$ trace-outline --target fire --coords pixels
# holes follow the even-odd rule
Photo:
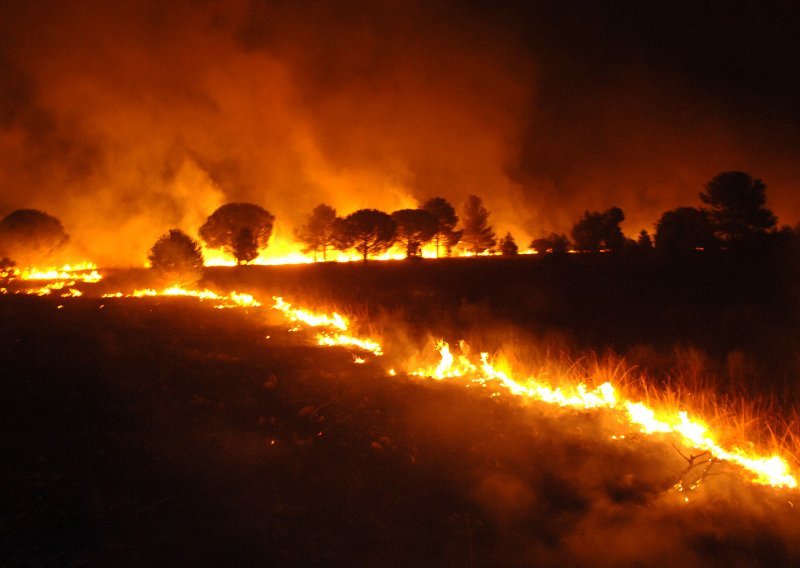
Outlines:
[[[10,282],[19,281],[11,289],[12,293],[28,295],[48,296],[57,291],[61,297],[80,297],[83,293],[74,287],[77,282],[85,284],[95,284],[102,280],[102,276],[98,271],[96,265],[90,262],[75,264],[68,264],[58,267],[39,268],[35,267],[26,267],[21,269],[13,266],[4,269],[0,277]],[[28,283],[39,284],[33,287],[26,287],[20,283]],[[3,287],[0,293],[5,294],[10,292],[9,288]]]
[[[78,281],[86,283],[97,283],[102,279],[102,275],[98,272],[97,267],[94,263],[87,262],[76,264],[67,264],[60,267],[52,267],[43,269],[31,267],[15,271],[15,276],[22,280],[46,280],[50,281],[57,280],[67,280]]]
[[[317,335],[317,344],[321,346],[334,346],[355,347],[365,351],[371,352],[377,356],[383,355],[382,346],[376,341],[369,339],[361,339],[341,333],[332,334],[321,333]]]
[[[319,332],[316,337],[318,346],[334,346],[353,347],[370,352],[377,356],[383,355],[383,350],[380,343],[372,339],[360,338],[344,333],[349,330],[349,321],[338,313],[326,314],[318,314],[302,308],[295,308],[281,297],[273,296],[274,303],[272,307],[282,313],[286,319],[292,322],[299,322],[311,327],[325,327],[337,330],[339,332]]]
[[[472,382],[484,385],[491,381],[497,383],[514,395],[558,406],[579,409],[606,409],[618,412],[630,424],[637,427],[643,434],[674,434],[687,446],[705,451],[716,459],[736,464],[751,474],[754,483],[776,487],[797,488],[797,481],[787,461],[779,455],[766,456],[750,453],[739,447],[727,449],[720,444],[703,421],[692,417],[684,410],[670,413],[657,411],[641,402],[627,399],[608,381],[592,389],[581,383],[569,388],[556,387],[532,377],[520,382],[512,377],[510,371],[498,368],[491,362],[487,353],[481,353],[480,364],[471,362],[467,355],[453,356],[447,343],[440,341],[435,345],[441,357],[437,366],[415,371],[408,374],[438,379],[451,378],[464,378]]]
[[[461,341],[459,353],[454,355],[447,343],[441,340],[435,344],[440,358],[436,364],[408,371],[407,375],[432,378],[437,380],[458,379],[485,387],[495,386],[521,398],[578,410],[603,410],[615,413],[626,424],[647,435],[673,435],[685,445],[708,453],[713,459],[735,464],[749,473],[754,483],[780,488],[797,488],[797,480],[788,462],[779,455],[762,455],[738,446],[723,446],[705,422],[689,415],[688,411],[655,408],[628,396],[609,381],[592,388],[583,383],[556,386],[540,377],[517,378],[506,362],[493,362],[485,351],[476,359],[470,356],[468,345]],[[317,345],[353,348],[380,356],[384,353],[382,345],[374,339],[351,335],[350,320],[338,313],[318,313],[292,305],[279,296],[274,296],[271,308],[281,313],[287,321],[296,324],[293,330],[303,325],[321,329],[316,336]],[[18,272],[19,278],[30,281],[48,281],[43,286],[23,291],[30,294],[49,295],[57,292],[63,297],[81,297],[82,292],[72,287],[78,282],[96,284],[101,278],[94,265],[87,263],[48,270],[26,269]],[[105,298],[189,297],[202,301],[213,301],[216,308],[255,308],[263,306],[253,295],[233,291],[226,295],[206,289],[198,290],[175,286],[158,291],[154,289],[139,289],[127,294],[121,292],[102,294]],[[387,371],[387,376],[396,376],[398,372],[393,367]],[[366,360],[354,354],[354,362],[360,364]],[[614,439],[625,439],[623,434]]]
[[[210,290],[200,290],[186,289],[176,286],[159,291],[152,289],[138,289],[129,294],[124,294],[121,292],[103,294],[102,298],[137,298],[162,296],[171,297],[190,297],[195,298],[201,301],[212,300],[219,303],[214,307],[220,308],[241,307],[260,307],[262,303],[258,302],[251,294],[238,293],[234,291],[227,295],[219,294]]]
[[[323,314],[316,314],[304,309],[295,308],[281,297],[275,295],[274,300],[273,308],[282,312],[289,321],[296,322],[301,322],[312,327],[331,327],[343,331],[348,331],[349,322],[342,316],[335,312],[331,315]]]
[[[460,354],[457,360],[450,351],[449,344],[440,339],[436,344],[436,349],[440,355],[440,360],[438,364],[434,366],[414,371],[408,374],[427,377],[441,380],[446,378],[459,377],[475,372],[477,368],[465,355]],[[466,345],[462,342],[462,354],[465,350]]]

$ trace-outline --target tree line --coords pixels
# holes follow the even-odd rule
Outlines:
[[[559,254],[572,250],[580,252],[618,251],[632,248],[680,253],[702,250],[706,251],[758,245],[792,231],[787,229],[776,230],[777,218],[766,206],[766,184],[744,172],[731,171],[719,174],[706,184],[699,197],[703,206],[678,208],[665,212],[656,223],[654,236],[643,230],[636,240],[626,237],[620,226],[625,218],[623,210],[615,206],[601,212],[587,210],[572,227],[570,234],[551,233],[532,240],[528,247],[539,253]],[[459,218],[454,207],[443,197],[434,197],[415,209],[401,209],[390,214],[376,209],[361,209],[341,217],[334,208],[324,203],[313,207],[296,233],[305,254],[313,254],[315,260],[327,261],[332,251],[355,252],[366,262],[370,257],[379,256],[395,245],[402,247],[408,258],[420,258],[424,246],[433,245],[436,256],[450,256],[456,248],[471,254],[491,253],[518,255],[519,248],[511,232],[498,239],[489,220],[490,214],[480,197],[471,194],[464,203]],[[276,217],[259,205],[248,203],[228,203],[215,210],[199,229],[199,237],[207,248],[224,250],[241,265],[253,260],[268,245]],[[37,210],[22,208],[0,220],[0,256],[4,265],[13,264],[11,258],[40,259],[51,254],[69,239],[59,219]],[[195,271],[204,264],[200,243],[179,229],[171,229],[156,241],[147,255],[151,265],[167,272]]]
[[[401,209],[390,214],[373,208],[360,209],[345,216],[339,216],[334,208],[326,204],[319,204],[306,216],[304,224],[296,231],[296,237],[302,243],[304,254],[313,254],[315,260],[327,261],[331,252],[356,252],[365,262],[371,257],[379,256],[395,245],[401,246],[409,258],[420,258],[424,246],[433,245],[437,256],[450,255],[456,246],[475,254],[494,249],[496,242],[495,235],[488,221],[489,213],[478,196],[470,196],[463,209],[463,229],[456,230],[459,220],[454,208],[446,199],[439,197],[432,198],[416,209]],[[259,206],[251,203],[231,203],[219,207],[199,229],[199,236],[207,247],[222,250],[234,257],[239,265],[256,259],[260,249],[266,248],[274,224],[274,216]],[[173,228],[156,242],[148,257],[152,265],[175,271],[183,258],[188,261],[187,268],[203,264],[200,246],[188,234]]]

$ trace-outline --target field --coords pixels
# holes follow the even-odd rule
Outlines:
[[[800,563],[800,519],[796,513],[797,491],[754,484],[736,466],[703,458],[668,435],[645,435],[612,412],[576,410],[512,396],[493,386],[434,380],[404,372],[437,361],[433,340],[467,341],[473,350],[501,356],[523,368],[584,377],[591,385],[610,378],[659,400],[713,413],[712,424],[745,435],[759,447],[777,446],[794,453],[798,322],[793,274],[782,259],[710,257],[675,259],[601,257],[453,259],[438,261],[207,269],[201,285],[214,290],[250,292],[266,306],[216,310],[213,303],[178,297],[102,298],[101,293],[158,285],[146,271],[112,271],[78,298],[0,296],[3,442],[0,545],[4,565],[459,566],[671,565],[780,566]],[[380,338],[385,353],[379,357],[355,349],[318,347],[313,330],[297,328],[267,306],[273,294],[305,306],[349,315],[360,335]]]

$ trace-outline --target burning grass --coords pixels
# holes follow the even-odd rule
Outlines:
[[[150,386],[158,390],[159,421],[179,430],[174,442],[195,448],[182,453],[222,451],[215,474],[233,488],[237,476],[223,472],[228,466],[251,472],[253,462],[281,470],[268,489],[249,489],[259,503],[282,502],[291,519],[276,510],[261,511],[270,531],[287,522],[295,546],[281,556],[286,561],[348,559],[360,564],[387,558],[364,532],[367,526],[398,539],[392,554],[423,565],[462,561],[480,565],[560,565],[567,559],[578,564],[730,562],[737,555],[779,564],[800,558],[795,546],[800,529],[794,510],[798,448],[792,420],[781,419],[773,398],[747,399],[740,394],[719,395],[714,377],[688,365],[657,385],[647,372],[614,355],[577,357],[562,345],[543,343],[510,326],[494,334],[491,325],[459,330],[467,340],[457,343],[407,333],[391,311],[324,309],[325,301],[306,307],[253,290],[253,295],[204,289],[141,288],[84,295],[63,304],[57,320],[43,308],[49,300],[39,298],[38,323],[71,331],[91,317],[93,322],[83,333],[103,338],[99,350],[109,360],[94,363],[112,377],[138,357],[156,363],[120,384],[146,383],[134,388],[143,401],[151,398]],[[363,542],[352,541],[327,522],[347,509],[353,517],[347,528],[362,534]],[[323,535],[300,553],[300,519]],[[174,424],[175,396],[190,401],[176,416],[190,417],[190,427]],[[184,473],[199,464],[197,456],[189,455],[169,467]],[[593,555],[599,542],[614,542],[615,550],[599,561]],[[304,500],[301,494],[319,497],[324,486],[329,510]],[[32,335],[36,324],[18,318],[14,325]],[[422,554],[433,530],[438,552]],[[282,476],[298,475],[304,483],[288,487]],[[261,534],[273,554],[279,548],[274,537]],[[252,541],[260,531],[237,524]],[[649,551],[627,543],[626,538],[649,543]],[[198,305],[246,309],[203,311]],[[463,548],[455,553],[444,544],[449,538]],[[412,510],[408,523],[397,517],[400,510]],[[207,437],[222,426],[223,437]],[[413,527],[428,522],[429,531]]]

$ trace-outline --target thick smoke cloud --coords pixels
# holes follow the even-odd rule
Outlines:
[[[470,192],[483,196],[499,234],[511,229],[521,242],[546,230],[566,230],[583,210],[619,205],[626,211],[628,233],[647,227],[667,208],[694,203],[703,183],[723,169],[744,169],[768,182],[770,203],[785,222],[794,222],[800,212],[789,191],[800,167],[789,142],[794,133],[772,131],[754,119],[736,116],[714,93],[700,92],[690,79],[661,73],[644,62],[625,64],[606,73],[578,46],[584,30],[565,27],[564,38],[559,37],[552,6],[528,7],[412,2],[356,3],[240,2],[4,3],[0,13],[0,115],[0,215],[21,207],[39,207],[61,218],[73,238],[71,254],[106,264],[139,264],[157,236],[174,225],[194,234],[206,216],[225,201],[256,201],[278,217],[277,238],[291,238],[292,228],[315,204],[325,201],[345,213],[360,207],[401,208],[438,194],[459,205]]]

